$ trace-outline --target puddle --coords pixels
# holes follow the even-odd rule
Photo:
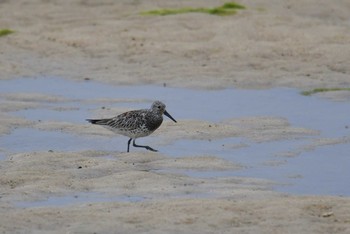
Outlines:
[[[7,159],[6,158],[6,155],[2,152],[0,152],[0,161],[3,160]]]
[[[80,108],[76,107],[76,109],[70,110],[59,110],[44,108],[29,109],[21,110],[12,113],[16,116],[25,118],[29,120],[36,121],[48,120],[55,121],[69,122],[76,123],[80,123],[90,114],[88,110],[85,108]]]
[[[44,200],[31,201],[27,201],[15,202],[16,207],[27,208],[53,207],[58,207],[74,205],[81,204],[102,203],[107,202],[138,202],[149,201],[153,198],[148,197],[129,195],[109,196],[105,194],[96,192],[87,192],[83,193],[79,193],[71,195],[59,196],[51,196]],[[214,197],[214,195],[209,193],[204,194],[202,193],[182,193],[180,194],[176,194],[166,195],[165,193],[165,198],[179,199],[190,198],[207,198]]]
[[[331,137],[342,136],[349,133],[349,129],[345,128],[349,123],[348,117],[350,113],[350,104],[345,102],[336,102],[311,96],[310,97],[301,96],[297,90],[286,88],[282,88],[266,90],[238,90],[234,89],[216,90],[197,90],[152,86],[112,86],[91,81],[75,82],[63,79],[55,78],[38,78],[36,79],[25,78],[21,79],[0,81],[0,93],[38,93],[61,96],[66,98],[79,100],[106,99],[125,99],[146,100],[152,97],[151,100],[158,99],[163,101],[167,104],[169,112],[178,119],[198,119],[218,122],[225,119],[252,116],[275,116],[287,118],[292,125],[320,130],[324,136]],[[131,104],[133,108],[144,108],[151,104],[149,103],[136,102]],[[130,102],[111,104],[110,105],[122,107],[130,107]],[[53,110],[39,111],[45,117],[55,117],[45,112]],[[77,103],[73,106],[84,110],[82,103]],[[30,109],[21,112],[25,117],[29,117],[35,113],[25,115],[26,111],[32,111]],[[74,115],[79,116],[79,111],[74,111]],[[89,108],[93,108],[96,106],[90,105]],[[70,116],[69,112],[66,116]],[[84,121],[85,117],[80,121]]]
[[[245,168],[235,171],[209,171],[187,170],[172,170],[173,173],[185,174],[192,177],[206,178],[221,177],[235,177],[233,176],[261,178],[275,181],[280,184],[274,187],[275,191],[297,194],[308,194],[350,196],[350,190],[346,179],[350,174],[348,168],[350,162],[349,155],[350,145],[346,143],[342,144],[321,146],[311,151],[301,153],[296,157],[284,157],[278,156],[282,153],[298,149],[308,143],[305,139],[276,141],[272,142],[256,143],[247,140],[236,138],[228,138],[224,139],[207,141],[179,141],[169,146],[165,150],[170,156],[179,156],[183,157],[187,155],[191,156],[196,155],[215,155],[227,160],[246,166]],[[234,149],[225,149],[224,145],[230,143],[239,143],[245,143],[247,146]],[[180,153],[175,150],[180,148]]]
[[[75,82],[63,79],[55,78],[38,78],[36,79],[25,78],[21,79],[0,81],[0,93],[38,93],[61,96],[66,98],[78,100],[107,99],[118,99],[151,100],[158,99],[163,101],[168,105],[168,110],[175,118],[182,119],[198,119],[218,122],[225,119],[252,116],[275,116],[287,118],[292,125],[320,130],[324,136],[331,137],[343,136],[345,134],[349,134],[349,129],[345,128],[349,123],[348,117],[350,113],[350,104],[345,102],[336,102],[311,96],[310,97],[301,96],[297,90],[287,88],[283,88],[264,90],[238,90],[234,89],[216,90],[198,90],[151,86],[113,86],[90,81]],[[132,103],[132,108],[145,108],[151,101],[147,103],[138,102]],[[131,107],[130,102],[111,104],[110,105],[121,107]],[[73,106],[84,110],[83,103],[77,103]],[[78,110],[74,115],[79,115]],[[90,105],[89,107],[93,108],[96,106]],[[27,111],[23,110],[22,115]],[[46,112],[41,112],[44,116]],[[26,117],[30,117],[29,113]],[[84,121],[85,117],[81,120]],[[52,115],[46,117],[52,117]]]
[[[145,200],[145,197],[137,196],[122,195],[118,196],[108,196],[104,194],[100,193],[89,192],[87,193],[79,193],[74,195],[62,196],[52,196],[45,200],[33,201],[17,202],[15,206],[23,208],[44,207],[57,207],[73,205],[82,204],[94,203],[113,202],[140,202]]]
[[[160,151],[171,157],[182,157],[200,155],[213,155],[242,165],[246,168],[238,171],[195,171],[188,170],[180,172],[193,176],[204,177],[233,176],[254,177],[273,180],[279,183],[289,185],[274,187],[278,191],[296,194],[350,195],[350,187],[346,185],[346,178],[350,178],[350,171],[344,167],[350,165],[350,159],[349,155],[350,147],[349,143],[321,146],[311,151],[303,152],[295,157],[280,157],[281,153],[295,151],[306,145],[310,144],[314,138],[334,138],[349,137],[350,129],[345,126],[350,126],[350,102],[337,102],[312,96],[308,97],[302,96],[297,90],[286,88],[263,90],[241,90],[231,89],[206,91],[165,87],[147,86],[113,86],[92,81],[85,81],[77,82],[56,78],[28,78],[12,80],[0,81],[0,93],[37,93],[61,96],[75,101],[69,101],[50,103],[44,103],[38,108],[17,111],[12,114],[36,121],[61,121],[77,123],[85,123],[85,119],[91,117],[91,111],[98,109],[102,106],[110,107],[145,108],[149,106],[152,100],[157,99],[164,101],[173,117],[179,121],[183,119],[195,119],[216,122],[232,118],[259,116],[272,116],[286,118],[291,125],[320,131],[320,136],[313,136],[297,139],[257,143],[252,142],[244,138],[231,138],[208,141],[192,140],[180,140],[170,145],[162,146],[157,146]],[[49,132],[26,128],[14,130],[11,134],[0,137],[0,159],[3,159],[5,154],[20,152],[49,150],[60,151],[74,151],[91,149],[113,151],[125,151],[127,139],[123,137],[107,138],[84,137],[60,132]],[[97,104],[93,99],[124,99],[129,101],[122,102]],[[156,146],[157,137],[142,138],[143,143],[151,141],[152,145]],[[68,108],[56,109],[63,106]],[[242,147],[228,147],[234,145]]]
[[[279,166],[273,169],[277,172],[275,173],[285,177],[291,177],[288,181],[292,185],[275,188],[279,191],[284,192],[288,192],[292,191],[296,194],[307,194],[311,195],[315,194],[322,195],[329,195],[350,196],[350,189],[348,181],[350,175],[349,170],[350,161],[349,156],[350,144],[340,144],[335,146],[331,145],[319,147],[313,151],[309,152],[305,152],[298,156],[288,159],[288,163]]]
[[[0,137],[0,148],[7,148],[7,154],[38,151],[50,151],[48,150],[63,152],[75,151],[92,150],[115,150],[117,151],[126,149],[127,139],[120,137],[110,138],[104,137],[102,138],[78,136],[67,133],[54,131],[42,131],[37,129],[25,128],[15,129],[10,135]]]

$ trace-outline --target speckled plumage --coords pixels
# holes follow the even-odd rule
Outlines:
[[[127,152],[129,152],[129,146],[132,139],[133,139],[133,146],[138,147],[142,147],[152,151],[157,151],[152,148],[148,146],[141,146],[135,144],[135,139],[147,136],[154,132],[160,126],[163,121],[163,113],[175,122],[177,121],[165,110],[166,105],[159,101],[155,101],[152,105],[150,109],[145,109],[130,111],[121,114],[115,117],[107,119],[88,119],[86,120],[93,124],[101,125],[118,134],[123,135],[129,137]]]

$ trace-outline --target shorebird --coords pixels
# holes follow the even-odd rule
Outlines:
[[[147,136],[154,132],[163,122],[163,114],[165,115],[175,122],[177,122],[166,110],[166,105],[159,101],[155,101],[152,105],[150,109],[145,109],[129,111],[112,118],[102,119],[87,119],[87,121],[93,124],[101,125],[114,132],[118,134],[126,136],[130,138],[127,144],[127,153],[129,151],[131,140],[133,140],[133,147],[141,147],[151,151],[158,152],[149,146],[138,145],[134,142],[138,138]]]

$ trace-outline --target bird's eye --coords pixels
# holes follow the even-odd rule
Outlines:
[[[158,109],[161,109],[161,106],[158,106]]]

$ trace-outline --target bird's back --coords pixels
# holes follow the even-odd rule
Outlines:
[[[93,124],[101,125],[116,133],[133,138],[148,136],[160,126],[163,120],[162,116],[157,115],[153,114],[150,110],[145,109],[141,110],[138,110],[126,112],[117,116],[113,118],[105,119],[92,119],[86,120]]]

